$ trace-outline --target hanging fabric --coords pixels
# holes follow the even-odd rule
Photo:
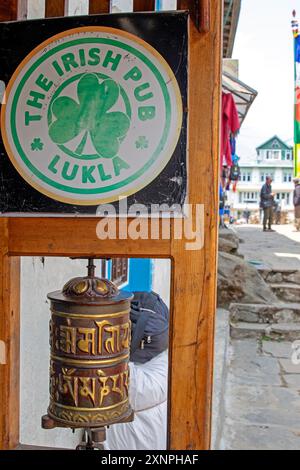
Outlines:
[[[221,147],[221,168],[225,163],[229,169],[232,165],[232,154],[231,137],[236,135],[240,128],[240,123],[237,108],[233,97],[231,93],[226,93],[222,92],[222,124]]]

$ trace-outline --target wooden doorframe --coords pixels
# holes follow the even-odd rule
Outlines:
[[[189,47],[189,204],[204,204],[204,247],[197,251],[186,251],[186,240],[176,240],[171,229],[171,240],[99,240],[96,235],[96,225],[99,220],[94,218],[0,218],[0,449],[15,449],[19,444],[20,345],[20,256],[52,256],[65,257],[86,256],[168,258],[172,260],[170,347],[169,412],[168,428],[169,449],[176,450],[191,449],[204,450],[210,448],[214,330],[214,321],[216,306],[216,276],[218,213],[219,149],[222,30],[222,3],[218,0],[205,0],[205,9],[209,5],[209,31],[199,32],[194,23],[190,21]],[[4,21],[18,18],[18,6],[24,8],[24,0],[2,1],[5,8],[0,7],[0,20]],[[65,3],[61,0],[47,0],[47,16],[54,16],[64,12]],[[96,13],[95,6],[107,9],[108,1],[90,2],[90,8]],[[189,8],[195,0],[180,0],[180,8]],[[139,0],[139,9],[146,3]]]

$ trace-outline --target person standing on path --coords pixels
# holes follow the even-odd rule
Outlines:
[[[272,191],[272,179],[269,175],[266,179],[266,183],[262,186],[260,196],[260,206],[263,210],[264,215],[263,220],[263,230],[266,231],[273,232],[272,228],[273,218],[274,193],[273,195]]]
[[[295,216],[295,226],[297,231],[300,231],[300,180],[299,178],[295,178],[294,181],[295,187],[294,194],[294,198]]]

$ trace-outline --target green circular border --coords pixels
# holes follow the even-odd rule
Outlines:
[[[171,121],[171,105],[170,96],[163,78],[161,74],[154,64],[140,51],[129,45],[113,39],[105,38],[80,38],[57,46],[38,59],[29,69],[24,76],[18,86],[13,100],[11,112],[11,128],[14,144],[21,158],[25,164],[36,177],[48,185],[67,193],[76,194],[100,194],[109,192],[123,187],[140,177],[157,159],[161,152],[167,140]],[[50,179],[39,171],[29,160],[23,150],[19,141],[16,128],[16,110],[18,101],[23,88],[30,75],[47,59],[59,51],[75,45],[84,44],[94,44],[107,44],[112,46],[116,46],[128,52],[136,55],[141,61],[145,63],[155,76],[159,83],[162,90],[165,101],[166,109],[166,123],[162,137],[156,150],[152,156],[144,166],[137,172],[121,182],[103,188],[83,189],[69,187],[56,182]]]
[[[54,101],[67,86],[71,83],[75,81],[80,77],[89,73],[90,72],[83,72],[72,77],[67,80],[56,90],[51,99],[48,109],[47,117],[48,125],[49,126],[51,119],[52,110],[51,110]],[[84,157],[85,156],[79,157],[81,156],[75,154],[71,151],[64,145],[57,144],[60,150],[65,153],[69,156],[76,159],[84,161],[90,161],[102,158],[100,155],[96,154]],[[126,111],[127,116],[131,119],[132,115],[131,105],[128,97],[123,87],[119,85],[120,89],[120,93],[125,105]],[[98,78],[107,79],[111,79],[111,77],[107,75],[101,73],[91,72],[91,74],[97,75]]]

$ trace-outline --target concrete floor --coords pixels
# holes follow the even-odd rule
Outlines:
[[[240,237],[245,242],[240,244],[240,253],[244,255],[246,260],[256,263],[275,269],[285,268],[290,269],[300,269],[300,232],[296,232],[292,225],[273,226],[274,232],[262,232],[262,226],[252,225],[244,225],[242,226],[234,226],[233,230],[237,232]]]
[[[291,358],[293,352],[291,343],[282,343],[266,341],[259,342],[255,340],[236,340],[231,343],[230,361],[225,394],[225,422],[220,448],[226,450],[300,450],[300,366],[293,365]]]
[[[300,343],[271,341],[267,338],[255,339],[231,340],[229,347],[229,357],[226,384],[224,388],[224,423],[221,441],[219,448],[226,450],[300,450],[300,360]],[[234,228],[244,241],[239,250],[247,260],[257,262],[273,269],[300,269],[300,233],[295,233],[292,226],[283,226],[275,227],[277,233],[263,233],[261,227],[255,226],[243,226]]]

